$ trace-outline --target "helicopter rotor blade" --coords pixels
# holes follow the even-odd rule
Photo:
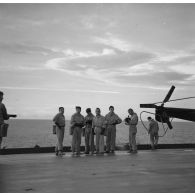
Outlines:
[[[168,102],[175,88],[175,86],[172,86],[169,91],[162,103],[164,104],[164,103]]]
[[[155,108],[158,107],[154,104],[140,104],[140,108]]]

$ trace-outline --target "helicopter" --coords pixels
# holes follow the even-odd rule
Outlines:
[[[187,99],[195,98],[195,97],[190,97],[182,98],[178,99],[170,100],[170,98],[175,88],[175,86],[171,86],[170,90],[169,91],[166,96],[162,102],[151,103],[147,104],[140,104],[140,108],[153,108],[155,109],[155,113],[148,112],[146,111],[142,111],[142,112],[140,115],[144,112],[156,115],[155,116],[156,121],[163,123],[166,123],[169,129],[171,129],[173,128],[170,118],[176,118],[191,121],[195,122],[195,109],[182,108],[164,107],[164,104],[167,102],[177,101]],[[160,106],[156,105],[158,104],[162,104]]]

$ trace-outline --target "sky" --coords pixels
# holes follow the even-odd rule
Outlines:
[[[117,114],[123,119],[127,114],[127,110],[131,107],[139,114],[143,109],[138,108],[140,103],[150,103],[162,101],[173,84],[176,88],[171,99],[186,97],[195,95],[195,4],[94,4],[4,4],[0,3],[0,90],[4,92],[4,102],[9,113],[17,113],[19,118],[50,119],[57,113],[59,106],[64,106],[66,119],[70,119],[77,105],[82,106],[82,114],[85,115],[85,109],[89,107],[94,111],[97,106],[102,110],[102,115],[108,114],[108,106],[113,105]],[[195,108],[195,99],[177,102],[167,103],[166,106]]]

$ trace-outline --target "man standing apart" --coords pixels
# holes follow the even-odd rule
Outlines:
[[[101,115],[101,111],[100,108],[96,108],[96,116],[93,118],[92,127],[93,128],[96,135],[96,154],[103,154],[104,152],[104,138],[105,122],[105,118]]]
[[[55,122],[56,128],[56,133],[58,142],[57,143],[55,150],[57,156],[60,155],[60,156],[63,155],[63,142],[64,136],[65,126],[65,122],[64,109],[63,107],[59,107],[59,112],[53,119],[54,124]]]
[[[147,118],[149,122],[148,134],[150,135],[150,139],[151,145],[152,150],[155,150],[156,145],[157,147],[159,137],[158,133],[159,129],[158,122],[153,119],[150,117]]]
[[[137,153],[136,139],[137,127],[138,122],[138,118],[137,114],[133,111],[134,110],[130,108],[129,110],[128,108],[128,113],[129,113],[131,117],[130,116],[130,120],[127,120],[129,121],[124,123],[127,125],[129,125],[129,146],[130,148],[129,153]]]
[[[93,155],[94,149],[94,134],[92,130],[92,123],[94,116],[91,112],[91,109],[89,108],[86,109],[87,116],[85,118],[85,126],[84,130],[85,140],[85,154],[89,154],[89,150]]]
[[[2,127],[4,123],[4,120],[7,120],[11,117],[15,117],[13,118],[17,117],[17,115],[13,115],[7,114],[7,111],[5,105],[2,103],[3,99],[3,95],[4,95],[2,91],[0,91],[0,148],[1,150],[2,139],[3,141],[2,131]]]
[[[72,144],[72,151],[74,155],[75,150],[76,148],[76,155],[80,155],[80,150],[81,140],[82,128],[84,125],[84,119],[83,115],[80,114],[81,110],[81,107],[80,106],[76,106],[76,113],[72,115],[71,120],[71,124],[73,129]]]
[[[116,125],[121,123],[122,121],[118,116],[118,115],[114,113],[114,107],[112,106],[110,106],[109,109],[110,112],[105,116],[106,128],[106,153],[110,153],[110,149],[113,154],[115,150],[116,133]]]

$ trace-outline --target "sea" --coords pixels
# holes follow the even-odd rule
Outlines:
[[[37,145],[41,147],[54,146],[56,145],[57,138],[52,132],[52,128],[53,124],[51,120],[19,119],[12,119],[8,121],[9,125],[8,133],[7,137],[3,138],[2,147],[7,148],[26,148],[34,147]],[[173,128],[172,130],[167,130],[167,132],[164,136],[159,138],[159,143],[163,144],[190,143],[195,143],[195,122],[172,122]],[[129,132],[128,127],[124,123],[120,123],[122,124],[117,125],[116,140],[116,145],[124,145],[128,143]],[[149,144],[149,136],[140,121],[137,127],[138,128],[137,137],[137,144]],[[66,121],[66,126],[65,130],[64,143],[63,141],[64,146],[70,146],[72,137],[69,133],[70,121]],[[159,134],[162,135],[164,134],[164,130],[161,124],[159,122],[160,131],[159,129]],[[82,137],[82,141],[81,145],[84,145],[84,137]],[[146,127],[148,125],[146,121],[145,123]]]

